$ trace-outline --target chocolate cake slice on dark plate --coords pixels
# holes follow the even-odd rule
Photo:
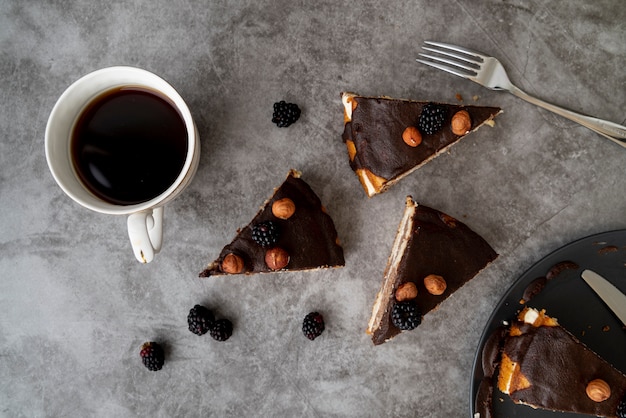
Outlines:
[[[567,330],[559,325],[557,320],[534,308],[524,308],[503,336],[497,384],[501,392],[508,395],[514,403],[552,411],[568,412],[601,417],[626,418],[626,376],[583,344]]]

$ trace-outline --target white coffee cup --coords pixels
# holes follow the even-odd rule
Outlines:
[[[45,149],[48,165],[54,178],[63,191],[80,205],[97,212],[115,215],[127,215],[128,232],[135,258],[143,263],[149,263],[161,249],[163,236],[163,206],[181,193],[190,182],[196,171],[200,156],[200,145],[198,132],[189,109],[182,98],[172,86],[155,74],[138,68],[122,66],[116,66],[95,71],[82,77],[65,90],[56,103],[49,117],[45,134]],[[98,198],[80,181],[72,160],[70,145],[73,131],[76,123],[83,110],[97,97],[107,91],[124,86],[129,86],[150,89],[168,98],[175,106],[183,119],[187,132],[187,152],[183,167],[176,178],[165,191],[150,200],[136,204],[123,205],[111,203]]]

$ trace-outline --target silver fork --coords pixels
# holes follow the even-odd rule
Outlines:
[[[543,101],[528,94],[511,83],[503,66],[497,59],[466,48],[441,42],[425,41],[426,46],[421,47],[425,50],[438,54],[418,53],[427,60],[417,58],[417,61],[430,66],[473,81],[490,89],[507,91],[522,99],[576,122],[600,134],[626,148],[626,127],[612,122],[580,114]]]

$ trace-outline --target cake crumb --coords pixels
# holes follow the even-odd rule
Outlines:
[[[610,326],[606,325],[602,328],[603,333],[604,332],[608,332],[610,330]]]
[[[461,102],[463,101],[463,98],[461,94],[460,93],[456,93],[456,95],[455,96],[458,101]]]

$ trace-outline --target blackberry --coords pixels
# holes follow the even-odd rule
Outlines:
[[[145,367],[152,371],[157,371],[161,369],[164,363],[164,353],[162,347],[158,343],[154,342],[147,342],[142,345],[140,353],[141,358],[143,363]]]
[[[419,130],[424,134],[433,134],[437,132],[442,129],[446,116],[446,109],[442,106],[437,105],[433,103],[427,103],[423,108],[419,118],[418,125]]]
[[[205,307],[200,305],[195,305],[190,311],[187,318],[189,331],[197,335],[202,335],[209,331],[215,320],[213,313]]]
[[[626,418],[626,395],[624,395],[621,400],[617,408],[616,414],[618,418]]]
[[[258,244],[262,247],[268,247],[273,245],[277,242],[279,235],[279,230],[278,225],[271,221],[266,221],[255,224],[252,228],[252,239]]]
[[[392,312],[392,323],[401,330],[411,330],[417,327],[421,322],[421,313],[417,305],[414,301],[409,300],[407,301],[397,302],[394,306]]]
[[[226,341],[232,334],[233,330],[233,326],[231,322],[227,319],[219,319],[213,323],[213,325],[210,330],[210,334],[215,340],[220,341]]]
[[[279,102],[273,104],[273,113],[272,122],[276,124],[279,127],[288,127],[293,123],[297,121],[300,116],[301,112],[297,104],[286,103],[283,99]]]
[[[302,330],[304,334],[308,339],[313,340],[321,335],[325,328],[325,325],[323,317],[320,313],[316,312],[311,312],[305,316],[302,326]]]

